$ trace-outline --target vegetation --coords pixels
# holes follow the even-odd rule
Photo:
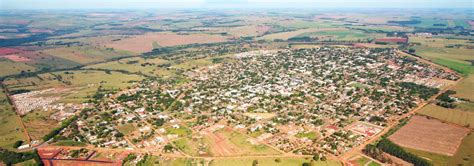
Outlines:
[[[415,155],[404,150],[404,149],[387,139],[382,139],[381,141],[377,143],[377,148],[385,152],[395,156],[409,162],[414,164],[416,166],[427,166],[431,165],[428,161]],[[371,149],[373,148],[368,148]]]
[[[25,152],[21,153],[13,152],[5,149],[1,149],[0,147],[0,161],[1,161],[7,165],[15,164],[23,162],[29,160],[33,159],[36,161],[36,165],[42,165],[41,158],[40,160],[39,156],[36,151],[30,152]]]
[[[51,139],[60,133],[61,131],[62,130],[67,127],[76,120],[79,118],[76,116],[74,116],[62,122],[60,126],[54,129],[44,136],[42,137],[43,141],[47,141]]]

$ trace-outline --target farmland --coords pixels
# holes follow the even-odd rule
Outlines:
[[[457,109],[459,108],[451,109],[450,109],[438,106],[434,104],[430,104],[425,107],[419,111],[419,113],[425,115],[439,119],[445,121],[461,125],[466,126],[472,127],[474,124],[474,113],[472,110],[472,106],[468,107],[470,111],[463,110]]]
[[[448,125],[436,120],[433,120],[426,117],[418,116],[413,116],[406,126],[403,127],[393,135],[389,137],[393,142],[401,146],[430,152],[452,156],[456,153],[457,149],[461,143],[462,139],[469,133],[469,130],[461,127],[453,126]],[[431,146],[435,144],[438,146]],[[417,133],[416,135],[412,133]]]

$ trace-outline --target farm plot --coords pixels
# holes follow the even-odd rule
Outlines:
[[[106,46],[119,50],[132,51],[130,52],[141,53],[151,51],[154,47],[159,46],[163,47],[172,46],[183,45],[197,43],[213,43],[229,41],[226,37],[218,35],[198,34],[186,34],[188,35],[169,33],[147,33],[147,34],[135,36],[131,36],[127,38],[123,38],[106,44]]]
[[[430,119],[426,117],[419,116],[415,116],[410,119],[408,124],[403,127],[395,133],[389,137],[389,139],[400,146],[409,148],[451,156],[455,154],[463,138],[468,134],[469,130],[465,128],[452,125],[446,124],[434,119]]]

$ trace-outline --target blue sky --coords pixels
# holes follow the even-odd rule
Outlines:
[[[474,8],[473,4],[474,0],[0,0],[0,9],[63,9],[106,8],[470,8]]]

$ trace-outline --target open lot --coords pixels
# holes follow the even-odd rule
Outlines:
[[[441,154],[451,156],[455,154],[462,140],[470,131],[466,128],[460,127],[448,124],[443,123],[437,120],[421,116],[413,116],[407,124],[388,138],[400,146],[419,150]]]

